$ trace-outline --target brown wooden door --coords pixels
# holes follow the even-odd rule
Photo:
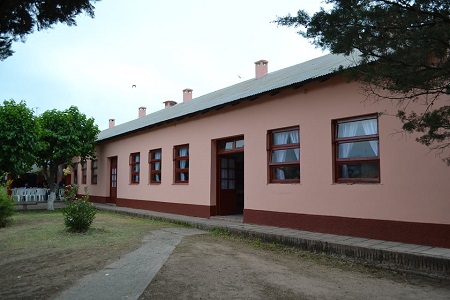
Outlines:
[[[218,211],[219,215],[228,215],[236,213],[237,198],[236,191],[236,159],[233,157],[220,156],[219,179],[219,204]]]
[[[117,157],[111,157],[110,162],[110,195],[108,203],[111,203],[116,204],[117,194]]]

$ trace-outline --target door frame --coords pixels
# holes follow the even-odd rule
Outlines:
[[[216,186],[216,199],[217,215],[221,215],[221,205],[222,207],[221,200],[221,158],[230,155],[240,153],[244,154],[244,143],[240,146],[236,147],[239,141],[244,141],[244,135],[240,135],[236,136],[230,137],[216,140],[216,174],[215,178]],[[232,143],[232,147],[227,149],[221,149],[221,143]]]
[[[107,203],[116,204],[117,198],[117,190],[118,162],[118,157],[116,156],[111,156],[113,157],[109,157],[109,186],[108,184],[109,190],[109,197],[107,197],[106,201]],[[113,186],[113,175],[115,175],[115,194],[113,197],[112,192]],[[115,167],[115,174],[112,174],[114,165]],[[113,164],[113,161],[115,161],[115,164]]]

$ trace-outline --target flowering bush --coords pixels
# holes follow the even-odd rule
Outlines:
[[[10,217],[14,214],[15,210],[14,209],[14,205],[10,196],[8,196],[7,190],[8,186],[10,186],[12,182],[11,180],[7,180],[4,184],[0,183],[0,227],[6,226],[8,222],[9,223],[11,219]]]
[[[85,196],[78,199],[76,198],[78,187],[77,185],[72,185],[67,188],[64,197],[66,205],[63,211],[64,219],[64,223],[69,232],[75,232],[80,232],[78,233],[86,232],[90,227],[95,217],[96,211],[95,207],[89,202],[89,196],[87,192],[87,187],[85,190]]]
[[[70,175],[71,174],[71,170],[68,168],[64,168],[63,171],[64,176]]]
[[[7,225],[11,219],[11,217],[14,213],[14,205],[12,201],[10,196],[7,195],[7,190],[5,186],[0,186],[0,227],[3,227]]]

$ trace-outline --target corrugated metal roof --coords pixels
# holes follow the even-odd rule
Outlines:
[[[307,81],[327,75],[337,71],[340,67],[347,68],[355,66],[358,59],[356,56],[349,56],[329,54],[324,56],[280,70],[270,73],[260,78],[254,78],[213,92],[176,105],[147,115],[143,117],[130,121],[102,131],[98,136],[97,142],[110,139],[160,124],[164,123],[207,110],[264,93]]]

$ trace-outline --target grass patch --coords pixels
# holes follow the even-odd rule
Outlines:
[[[13,218],[13,222],[7,227],[0,230],[0,243],[2,246],[0,250],[0,254],[12,251],[18,251],[30,249],[37,251],[51,248],[54,249],[81,249],[87,246],[92,247],[100,247],[117,242],[126,242],[130,240],[141,238],[152,230],[173,225],[163,222],[149,219],[135,218],[107,212],[98,211],[92,227],[86,233],[71,233],[67,231],[64,224],[62,211],[28,211],[30,212],[18,213]]]
[[[28,211],[15,214],[12,223],[4,228],[0,228],[0,271],[0,299],[47,299],[52,298],[80,278],[88,274],[98,271],[110,263],[119,259],[124,255],[140,247],[145,236],[151,235],[152,231],[162,228],[178,226],[171,223],[101,211],[97,211],[96,217],[90,229],[84,233],[72,233],[67,230],[64,224],[64,217],[62,211]]]
[[[225,236],[230,237],[231,235],[228,230],[227,230],[223,228],[215,228],[210,231],[212,235],[217,237],[221,236]]]

